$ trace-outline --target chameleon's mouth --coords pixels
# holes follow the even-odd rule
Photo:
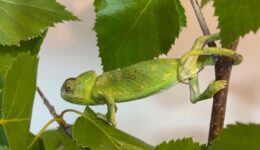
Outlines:
[[[79,104],[86,105],[82,102],[84,102],[83,99],[83,97],[75,96],[71,96],[71,95],[66,93],[62,93],[61,96],[64,100],[75,104]]]
[[[188,78],[189,80],[189,76],[187,75],[183,72],[179,72],[177,76],[179,82],[181,83],[185,83],[186,85]]]

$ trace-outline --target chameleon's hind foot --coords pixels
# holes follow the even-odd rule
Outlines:
[[[222,89],[224,89],[227,85],[227,81],[225,80],[219,80],[211,82],[208,86],[209,92],[213,94],[211,95],[214,95],[219,91]]]
[[[97,118],[98,118],[106,122],[109,122],[106,116],[106,115],[100,113],[96,113]]]
[[[116,123],[112,121],[109,120],[108,117],[109,119],[108,114],[105,115],[100,113],[96,113],[97,118],[98,118],[104,121],[110,125],[114,126],[115,128],[116,124]]]
[[[213,81],[209,84],[207,88],[203,93],[199,95],[194,98],[191,99],[192,104],[193,103],[197,103],[195,102],[201,101],[206,99],[211,98],[219,91],[222,89],[224,89],[227,85],[227,81],[225,80],[216,80],[218,81]]]

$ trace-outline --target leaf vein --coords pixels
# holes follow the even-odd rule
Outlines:
[[[22,80],[22,79],[23,78],[19,77],[15,91],[15,93],[12,100],[15,99],[16,95],[17,96],[19,89],[19,85],[21,84]],[[3,117],[5,118],[9,118],[13,109],[14,105],[15,105],[14,102],[11,104],[11,108],[10,106],[9,110],[7,114],[7,117]],[[25,66],[26,65],[22,65],[21,73],[22,71],[23,73]]]
[[[108,135],[104,129],[103,131],[103,128],[99,126],[99,125],[95,123],[95,120],[94,122],[91,118],[90,120],[86,115],[83,116],[87,119],[97,127],[104,133],[111,142],[115,144],[116,148],[120,149],[119,148],[117,144],[116,144],[112,138],[110,138],[109,133]]]

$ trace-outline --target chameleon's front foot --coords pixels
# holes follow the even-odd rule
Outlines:
[[[96,113],[97,117],[98,118],[104,121],[110,125],[114,127],[116,126],[116,121],[115,120],[111,120],[109,119],[109,115],[107,114],[105,115],[100,113]]]

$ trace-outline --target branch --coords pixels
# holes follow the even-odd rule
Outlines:
[[[40,87],[37,86],[37,89],[36,89],[38,93],[42,99],[44,103],[48,109],[50,113],[53,117],[54,118],[56,118],[60,116],[61,115],[58,115],[54,107],[55,106],[52,106],[43,93],[40,88]],[[72,135],[70,126],[63,120],[57,120],[57,122],[59,125],[64,131],[68,136],[72,138]],[[86,148],[80,147],[80,150],[88,150],[90,149]]]
[[[208,141],[208,145],[214,139],[215,139],[218,133],[223,127],[225,116],[226,104],[228,92],[228,84],[227,84],[226,88],[220,91],[214,95],[211,118],[209,136]],[[218,60],[215,66],[215,72],[216,80],[225,80],[228,82],[230,77],[232,66],[232,62],[229,58],[225,57],[218,57]],[[204,35],[208,35],[210,34],[209,30],[202,13],[201,11],[197,0],[190,0],[195,13],[199,22],[202,31]],[[230,49],[236,50],[238,44],[238,40],[229,46],[229,50]],[[208,44],[209,47],[216,47],[216,44],[213,42]]]
[[[40,87],[37,86],[37,91],[43,101],[44,105],[45,104],[53,118],[56,118],[60,116],[57,114],[55,109],[54,106],[52,106],[43,93],[40,88]],[[57,122],[59,125],[64,131],[68,136],[72,137],[70,126],[63,120],[57,120]]]
[[[228,92],[228,83],[225,89],[223,89],[214,95],[213,102],[211,117],[210,128],[208,140],[208,144],[217,137],[218,132],[223,128],[225,116],[226,104]],[[231,71],[233,63],[229,58],[225,57],[222,56],[221,58],[220,56],[215,66],[215,74],[216,80],[225,80],[229,82]],[[238,45],[239,41],[239,40],[234,41],[229,47],[229,49],[237,50],[236,49]]]
[[[206,23],[203,15],[200,8],[197,0],[190,0],[191,3],[194,11],[196,15],[198,21],[201,29],[204,35],[210,35],[210,32],[208,27]],[[212,47],[216,47],[216,43],[214,41],[207,44],[209,45],[207,46]]]

